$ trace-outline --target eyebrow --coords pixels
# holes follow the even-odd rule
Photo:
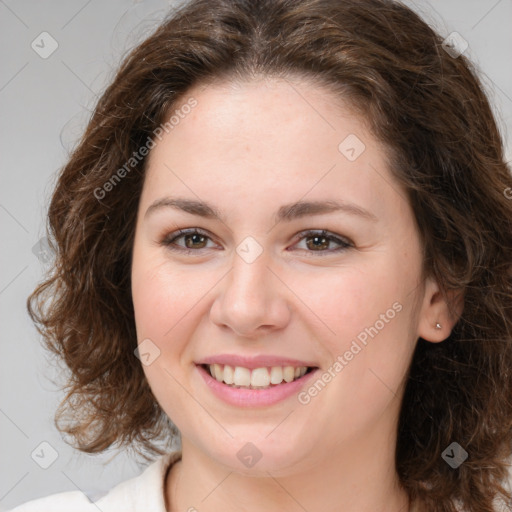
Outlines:
[[[363,208],[355,204],[347,202],[331,200],[324,201],[299,201],[281,206],[275,216],[275,222],[288,221],[307,216],[324,214],[339,211],[358,216],[374,222],[378,220],[374,214]],[[172,208],[183,211],[190,214],[206,218],[219,220],[225,224],[225,219],[221,212],[213,206],[203,201],[176,197],[164,197],[154,201],[147,209],[144,216],[146,218],[153,212],[166,208]]]

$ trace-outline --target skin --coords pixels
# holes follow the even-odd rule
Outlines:
[[[139,343],[148,338],[161,350],[158,358],[144,370],[155,397],[182,434],[182,461],[173,466],[164,484],[168,511],[196,509],[200,511],[315,511],[344,512],[407,511],[408,499],[399,485],[394,462],[397,423],[404,381],[418,337],[437,343],[446,338],[454,324],[435,281],[422,278],[421,244],[412,209],[387,167],[385,150],[366,128],[362,119],[354,115],[329,91],[307,81],[264,78],[241,83],[223,82],[191,89],[185,98],[194,97],[199,104],[151,149],[138,213],[132,261],[132,292]],[[403,307],[353,359],[306,405],[300,404],[295,395],[273,406],[242,409],[225,403],[208,391],[193,362],[221,352],[248,355],[271,354],[315,362],[324,372],[349,349],[356,336],[377,321],[396,302]],[[299,200],[344,200],[370,211],[376,221],[341,211],[274,223],[274,215],[281,205]],[[144,216],[150,204],[163,196],[177,196],[209,202],[224,214],[224,223],[167,207]],[[184,228],[200,228],[209,234],[207,240],[191,240],[193,255],[176,252],[161,243],[167,236]],[[301,230],[322,228],[354,245],[339,252],[335,240],[315,250],[314,237],[300,237]],[[355,161],[349,161],[337,147],[350,134],[355,134],[367,147]],[[263,251],[250,265],[235,250],[248,235],[255,239]],[[263,454],[257,464],[247,469],[236,454],[249,441]],[[174,244],[185,249],[186,238],[180,237]]]

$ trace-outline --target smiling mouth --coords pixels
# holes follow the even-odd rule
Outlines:
[[[266,389],[295,381],[301,379],[305,375],[317,369],[317,367],[313,367],[301,366],[297,367],[291,366],[280,366],[264,367],[251,369],[243,367],[218,364],[201,364],[200,366],[214,378],[218,381],[232,388],[253,389]]]

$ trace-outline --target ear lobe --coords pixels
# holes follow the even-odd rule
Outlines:
[[[435,343],[441,342],[448,338],[453,328],[462,314],[464,302],[464,294],[459,290],[452,290],[443,294],[435,280],[428,278],[426,282],[423,301],[418,322],[418,336],[428,341]]]

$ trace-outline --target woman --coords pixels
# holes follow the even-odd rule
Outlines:
[[[84,453],[100,453],[115,444],[132,448],[154,462],[141,476],[122,484],[92,504],[80,491],[58,494],[27,503],[14,510],[194,510],[492,511],[509,503],[507,463],[512,443],[511,318],[512,204],[507,193],[512,185],[496,123],[480,84],[467,60],[406,7],[388,0],[274,0],[270,1],[198,0],[185,5],[128,56],[99,102],[82,140],[63,169],[48,212],[57,258],[55,272],[28,298],[29,311],[51,349],[71,368],[70,390],[58,413],[59,426]],[[169,450],[160,451],[155,441],[167,439]],[[182,443],[178,451],[169,448],[177,436]]]

